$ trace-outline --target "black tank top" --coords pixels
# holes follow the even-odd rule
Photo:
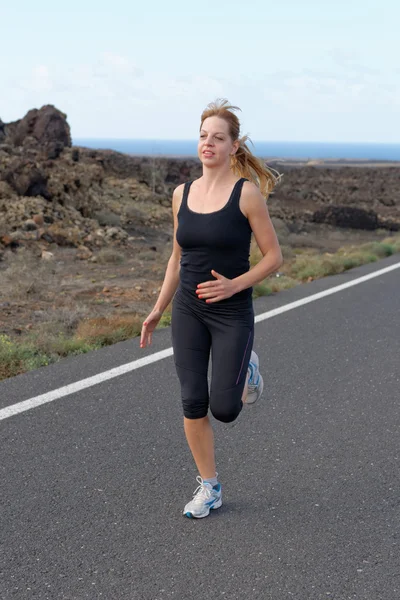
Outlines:
[[[200,213],[190,210],[187,202],[190,188],[192,181],[185,183],[181,205],[178,214],[178,226],[176,236],[177,242],[181,248],[180,279],[180,286],[182,290],[197,298],[196,292],[197,284],[215,279],[211,273],[211,269],[230,279],[237,277],[248,271],[250,267],[249,259],[252,230],[248,220],[240,210],[239,204],[243,183],[248,179],[242,178],[237,181],[227,202],[221,209],[208,213]],[[252,293],[252,288],[247,288],[231,297],[220,301],[212,306],[221,304],[239,307],[251,303]]]

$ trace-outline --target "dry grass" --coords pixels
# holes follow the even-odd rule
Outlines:
[[[125,259],[124,255],[116,250],[111,248],[104,248],[98,252],[97,257],[97,262],[104,264],[120,264],[124,263]]]
[[[76,306],[60,306],[40,315],[41,324],[37,330],[28,332],[15,342],[5,335],[0,335],[0,379],[14,376],[59,360],[63,357],[86,352],[140,335],[143,317],[137,313],[88,318],[89,309],[82,305]],[[335,254],[326,253],[322,254],[311,248],[292,249],[289,245],[282,247],[285,262],[278,274],[273,274],[265,280],[254,286],[254,297],[276,293],[282,290],[291,288],[299,283],[342,272],[365,263],[371,262],[400,251],[400,235],[387,237],[382,241],[353,246],[342,247]],[[0,289],[10,298],[20,298],[27,299],[44,296],[55,283],[55,265],[34,257],[22,250],[11,257],[6,268],[0,272]],[[107,249],[102,251],[104,262],[120,262],[122,256],[114,250]],[[258,248],[253,244],[250,258],[251,266],[255,265],[262,257]],[[158,327],[170,326],[171,318],[171,304],[166,310]]]
[[[64,332],[54,333],[42,329],[36,330],[25,335],[22,341],[22,345],[31,346],[40,355],[47,358],[47,364],[58,361],[60,358],[72,355],[80,354],[100,347],[100,345],[86,340],[79,339],[74,336],[67,336]]]
[[[89,307],[82,304],[76,304],[78,305],[62,306],[52,309],[52,311],[46,314],[46,321],[42,326],[46,331],[47,334],[52,335],[58,335],[61,333],[67,335],[71,335],[76,329],[79,323],[89,315]]]
[[[255,298],[288,289],[298,284],[314,280],[323,277],[338,274],[355,267],[372,262],[391,255],[396,252],[400,252],[400,235],[386,238],[379,242],[371,242],[355,246],[346,246],[341,248],[335,253],[327,253],[321,254],[310,248],[293,248],[281,246],[282,253],[284,258],[284,264],[281,269],[280,278],[273,274],[255,286],[253,296]],[[252,246],[250,261],[253,267],[263,256],[256,246]]]
[[[142,327],[142,318],[135,313],[131,315],[128,314],[114,315],[110,317],[99,317],[83,320],[77,327],[75,335],[77,339],[84,340],[90,343],[99,346],[103,346],[113,344],[139,335]]]
[[[382,241],[383,244],[388,244],[392,246],[394,250],[395,253],[400,252],[400,233],[399,235],[393,236],[388,237],[383,240]]]
[[[52,261],[46,261],[21,248],[18,252],[10,255],[7,266],[5,270],[0,271],[0,289],[10,298],[19,300],[33,298],[41,298],[47,295],[48,290],[54,287],[56,279],[56,267]]]
[[[298,281],[290,277],[284,275],[279,277],[271,277],[267,280],[272,293],[275,293],[292,288],[299,284]]]
[[[21,343],[17,343],[11,340],[8,336],[0,335],[0,380],[5,378],[12,377],[30,370],[48,364],[45,356],[41,356],[39,352],[30,344]]]
[[[71,338],[66,338],[62,335],[55,337],[44,335],[40,332],[36,332],[29,334],[25,337],[17,342],[4,335],[0,335],[0,380],[7,378],[54,363],[64,357],[94,350],[96,346]]]
[[[116,226],[121,227],[121,216],[111,211],[104,210],[97,212],[93,215],[94,220],[95,218],[101,226]]]
[[[159,325],[160,328],[165,327],[167,327],[171,325],[172,316],[171,311],[165,311],[160,320]]]
[[[285,274],[301,282],[317,279],[323,277],[340,273],[352,268],[378,260],[391,255],[396,252],[400,251],[400,236],[394,236],[379,242],[371,242],[363,244],[359,246],[346,246],[339,249],[336,253],[312,254],[310,252],[298,253],[294,260],[290,261],[284,268]]]

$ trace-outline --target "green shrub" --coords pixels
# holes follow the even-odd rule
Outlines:
[[[253,287],[253,292],[252,297],[255,298],[262,296],[266,296],[272,294],[272,290],[269,284],[264,281],[257,284]]]
[[[171,313],[167,312],[168,313],[164,313],[161,318],[158,326],[162,328],[163,327],[167,327],[171,325],[172,316]]]

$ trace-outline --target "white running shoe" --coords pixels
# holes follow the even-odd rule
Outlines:
[[[249,374],[248,385],[248,391],[247,395],[246,404],[250,404],[255,403],[259,399],[262,394],[264,385],[263,379],[259,371],[259,359],[256,353],[252,351],[248,369]]]
[[[186,504],[183,513],[186,516],[190,518],[202,518],[208,516],[211,510],[219,508],[222,504],[222,493],[221,484],[219,483],[214,488],[210,483],[206,482],[198,475],[196,479],[200,486],[195,491],[193,500]]]

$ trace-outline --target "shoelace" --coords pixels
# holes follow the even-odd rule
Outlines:
[[[248,387],[248,392],[253,393],[251,392],[255,392],[258,388],[258,384],[249,384]]]
[[[201,503],[211,498],[211,491],[208,487],[203,481],[202,477],[197,475],[196,480],[199,484],[199,485],[196,489],[193,494],[194,498],[192,499],[196,502]]]

